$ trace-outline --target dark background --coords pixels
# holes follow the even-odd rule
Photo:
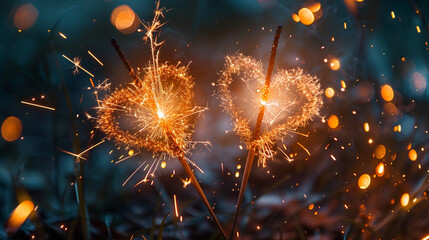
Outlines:
[[[429,207],[427,198],[429,158],[426,153],[428,146],[428,117],[429,91],[426,87],[428,76],[428,25],[429,3],[424,0],[394,1],[367,0],[356,3],[355,13],[341,1],[320,0],[323,16],[308,26],[294,22],[291,16],[304,6],[304,1],[247,0],[225,1],[165,1],[160,4],[168,9],[159,38],[166,41],[161,50],[161,61],[190,63],[190,72],[195,80],[195,102],[209,108],[197,122],[194,139],[212,142],[210,149],[200,146],[189,155],[206,173],[197,175],[221,222],[229,233],[243,167],[237,171],[238,163],[243,166],[247,152],[236,135],[224,132],[232,129],[230,118],[220,107],[211,83],[216,82],[226,55],[241,52],[267,63],[276,25],[283,25],[276,62],[276,68],[300,67],[319,77],[323,89],[333,87],[336,96],[329,99],[325,97],[321,115],[299,132],[310,133],[308,138],[293,134],[284,140],[290,154],[297,154],[290,164],[282,154],[277,154],[266,168],[254,167],[249,183],[239,224],[241,239],[421,239],[429,233]],[[144,31],[126,35],[118,31],[110,21],[111,10],[122,4],[128,4],[143,21],[151,21],[155,5],[153,1],[95,1],[1,1],[0,56],[0,121],[14,115],[21,120],[23,127],[22,138],[11,143],[0,139],[0,222],[4,227],[11,213],[23,197],[30,198],[38,208],[17,232],[6,234],[6,228],[0,229],[0,238],[28,239],[34,235],[36,239],[82,239],[82,230],[75,186],[75,159],[59,149],[74,152],[72,121],[76,123],[79,142],[83,150],[103,139],[104,135],[96,129],[95,121],[85,117],[85,113],[95,114],[96,100],[87,74],[82,71],[73,75],[73,65],[61,56],[82,57],[81,65],[94,74],[93,83],[100,83],[108,77],[113,89],[132,80],[109,42],[112,36],[116,38],[133,66],[146,67],[150,56],[149,46],[142,39]],[[163,239],[218,239],[217,230],[206,218],[207,213],[191,186],[184,188],[181,179],[186,177],[176,159],[168,160],[166,169],[157,169],[155,180],[132,188],[146,173],[139,171],[126,186],[121,185],[142,161],[152,161],[152,153],[145,153],[119,164],[111,163],[128,151],[116,147],[113,142],[106,142],[85,155],[83,181],[91,235],[92,239],[148,239],[157,237],[164,215]],[[31,3],[38,11],[38,19],[30,29],[19,31],[14,24],[14,14],[21,4]],[[381,162],[386,163],[384,177],[374,177],[366,190],[358,189],[357,180],[363,173],[375,175],[375,167]],[[394,88],[396,112],[387,112],[379,91],[385,83]],[[332,130],[321,118],[338,115],[340,126]],[[342,64],[338,71],[332,71],[324,59],[338,58]],[[374,148],[381,144],[387,149],[384,159],[374,158]],[[22,104],[33,99],[38,103],[56,108],[51,111]],[[417,201],[401,208],[400,199],[404,192]],[[182,223],[174,215],[173,194],[177,196]],[[408,160],[408,144],[419,153],[416,161]],[[416,90],[415,72],[423,76],[424,88]],[[88,49],[103,62],[102,67],[87,54]],[[367,134],[363,128],[364,122],[368,122],[371,130]],[[70,99],[71,107],[66,103],[65,86]],[[401,125],[401,133],[392,131],[396,125]],[[310,157],[296,142],[309,149]],[[346,83],[345,92],[340,91],[342,80]],[[391,11],[395,12],[396,18],[392,20]],[[67,39],[60,37],[59,32],[66,35]],[[176,176],[170,177],[175,168]]]

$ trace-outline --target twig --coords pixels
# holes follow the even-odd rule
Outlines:
[[[256,147],[254,141],[258,139],[260,134],[265,108],[265,105],[261,104],[256,123],[253,133],[249,148],[248,156],[247,157],[244,172],[242,179],[234,217],[230,236],[230,240],[233,240],[235,236],[235,228],[239,213],[240,209],[244,196],[245,191],[251,171],[253,163]],[[270,88],[272,72],[274,67],[275,58],[279,41],[282,26],[280,24],[277,28],[271,51],[267,73],[265,81],[265,85],[263,91],[262,100],[266,102],[269,92],[269,88]]]

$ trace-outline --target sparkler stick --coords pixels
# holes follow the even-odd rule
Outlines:
[[[232,230],[231,229],[230,239],[233,240],[235,236],[235,227],[238,217],[242,201],[243,201],[245,189],[247,185],[253,163],[255,153],[256,149],[256,145],[252,143],[259,138],[260,133],[265,109],[265,105],[261,103],[256,123],[253,133],[245,166],[244,173],[242,179],[240,190],[237,202],[236,209],[233,221]],[[280,24],[277,28],[271,51],[267,73],[265,81],[265,85],[263,91],[262,100],[266,101],[268,97],[271,80],[272,73],[274,66],[275,58],[281,32],[282,28]]]
[[[158,110],[157,115],[159,119],[157,120],[163,131],[167,139],[167,146],[163,146],[163,150],[168,152],[171,156],[177,157],[183,168],[186,173],[191,180],[192,185],[203,202],[217,226],[223,237],[227,239],[226,234],[212,209],[203,191],[189,165],[187,160],[185,156],[185,151],[181,137],[176,135],[174,131],[170,127],[171,123],[169,122],[170,120],[165,119],[164,112],[160,110],[158,105],[156,103],[155,106]],[[156,99],[156,94],[158,90],[164,88],[161,84],[160,68],[163,68],[158,66],[157,58],[155,57],[154,44],[152,38],[150,34],[151,45],[152,47],[153,67],[150,71],[155,79],[155,84],[151,85],[151,93]],[[135,81],[139,79],[135,76],[134,72],[131,66],[120,48],[116,40],[112,38],[111,42],[120,57],[128,70],[130,71],[130,75],[136,77]],[[196,107],[189,114],[184,116],[189,116],[195,113]],[[166,94],[162,90],[162,94]],[[148,142],[148,139],[144,140]]]
[[[167,135],[169,139],[173,144],[174,148],[176,148],[177,154],[176,156],[181,164],[186,173],[191,180],[191,183],[207,209],[215,222],[225,240],[226,239],[227,239],[226,233],[224,231],[221,225],[211,207],[203,191],[189,165],[185,157],[185,154],[183,150],[177,143],[172,132],[171,131],[167,131]]]
[[[126,57],[120,47],[116,39],[112,37],[111,39],[111,43],[114,48],[121,59],[125,66],[129,72],[131,77],[134,81],[134,82],[138,87],[139,83],[139,79],[135,72],[134,71],[131,65],[128,61]]]

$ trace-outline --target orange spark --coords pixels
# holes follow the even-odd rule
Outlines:
[[[94,55],[93,54],[92,52],[88,50],[88,54],[92,56],[101,66],[104,66],[102,62]]]
[[[46,109],[50,110],[55,111],[55,108],[45,106],[37,104],[24,101],[21,101],[22,104],[25,104],[37,107]]]
[[[79,68],[85,72],[92,77],[94,77],[94,75],[81,66],[80,65],[80,61],[76,61],[76,60],[74,61],[67,57],[66,55],[62,54],[63,57],[73,64],[74,64],[75,67]]]
[[[67,39],[67,38],[63,33],[59,32],[59,35],[65,39]]]

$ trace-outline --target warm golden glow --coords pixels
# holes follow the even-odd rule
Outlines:
[[[302,69],[298,68],[287,70],[280,70],[273,75],[271,85],[267,95],[265,98],[265,74],[261,62],[241,54],[236,54],[231,56],[226,57],[225,65],[217,85],[217,93],[221,100],[222,105],[226,111],[231,114],[234,122],[234,130],[249,147],[251,143],[256,145],[259,153],[259,162],[264,166],[266,159],[273,158],[273,153],[272,148],[275,142],[283,138],[298,127],[306,125],[314,116],[318,115],[320,107],[322,106],[322,93],[317,77],[305,73]],[[261,105],[264,106],[264,116],[262,122],[260,138],[254,142],[250,142],[252,138],[252,131],[251,126],[255,124]]]
[[[398,111],[396,107],[393,103],[389,102],[385,104],[384,103],[383,110],[384,112],[391,115],[395,115],[398,114]]]
[[[383,85],[383,86],[381,90],[381,95],[384,100],[388,102],[393,100],[394,96],[394,92],[392,88],[392,87],[387,84]]]
[[[166,168],[166,161],[162,161],[161,163],[161,167],[162,169]]]
[[[367,174],[364,174],[360,176],[358,180],[358,185],[360,189],[365,189],[369,187],[371,181],[371,177]]]
[[[315,19],[312,11],[311,11],[307,8],[303,8],[299,10],[298,15],[301,22],[302,23],[305,25],[309,25],[313,23]]]
[[[4,121],[1,127],[1,134],[4,140],[11,142],[16,140],[21,136],[22,130],[22,125],[21,121],[17,118],[13,116],[11,116],[4,120]]]
[[[391,15],[392,19],[395,19],[395,15],[394,11],[391,11]]]
[[[114,140],[117,144],[126,148],[145,149],[154,152],[153,156],[158,158],[149,165],[145,160],[124,183],[125,184],[143,165],[147,164],[143,169],[148,169],[145,178],[135,185],[148,181],[148,176],[153,176],[161,161],[161,167],[166,166],[164,159],[177,157],[182,160],[186,160],[199,170],[203,172],[196,164],[184,157],[197,143],[191,140],[196,117],[207,108],[195,106],[194,101],[193,80],[189,73],[189,67],[180,64],[160,63],[159,58],[159,48],[163,44],[157,41],[157,36],[153,35],[164,24],[160,20],[163,16],[163,9],[159,9],[159,1],[152,21],[142,23],[147,31],[143,39],[150,43],[151,59],[145,68],[141,69],[137,68],[138,72],[132,71],[134,81],[121,88],[118,88],[102,97],[100,95],[110,90],[110,84],[104,82],[96,87],[95,93],[98,104],[97,110],[98,116],[97,120],[98,128],[107,135],[108,139]],[[119,29],[128,28],[133,18],[138,19],[127,5],[120,5],[112,14],[112,23]],[[122,161],[136,154],[120,160]],[[208,142],[197,142],[204,144]]]
[[[429,235],[426,236],[421,239],[422,240],[429,240]]]
[[[25,221],[34,209],[34,205],[32,201],[28,200],[25,200],[19,204],[11,214],[8,221],[7,222],[7,228],[11,231],[16,231]]]
[[[400,201],[402,206],[404,207],[408,205],[410,197],[408,193],[404,193],[401,197]]]
[[[296,22],[300,22],[300,19],[298,15],[294,13],[292,15],[292,19]]]
[[[335,93],[334,89],[330,87],[328,87],[325,91],[325,93],[326,97],[330,98],[334,97]]]
[[[366,122],[364,124],[364,130],[365,132],[369,132],[370,130],[369,124]]]
[[[128,152],[129,157],[130,156],[134,155],[134,150],[130,149]]]
[[[138,17],[132,9],[127,5],[120,5],[113,10],[111,14],[111,23],[120,31],[125,34],[129,34],[132,33],[137,30],[138,27],[140,23],[139,22]]]
[[[384,158],[384,157],[386,153],[386,149],[384,145],[378,145],[375,149],[375,154],[376,158],[380,159]]]
[[[319,11],[321,8],[321,4],[319,2],[315,2],[311,1],[311,2],[308,3],[310,4],[306,4],[306,8],[307,8],[312,12],[314,13]]]
[[[377,165],[376,170],[376,174],[378,177],[382,177],[384,174],[384,163],[381,162]]]
[[[23,5],[18,8],[14,15],[14,23],[15,27],[21,30],[26,30],[32,27],[35,23],[38,17],[38,11],[32,4],[28,3]]]
[[[335,71],[339,70],[341,66],[340,61],[337,59],[332,59],[330,62],[330,68]]]
[[[328,126],[333,129],[337,128],[339,124],[339,120],[337,116],[335,115],[331,115],[328,120]]]
[[[175,157],[176,151],[168,137],[166,132],[170,131],[174,133],[179,145],[185,149],[191,145],[190,138],[192,133],[194,117],[205,109],[193,105],[193,82],[188,73],[188,67],[163,64],[155,69],[151,67],[146,68],[142,76],[143,80],[140,87],[133,83],[127,88],[118,89],[101,101],[98,110],[99,117],[97,120],[99,128],[118,143],[129,147],[144,148],[157,152],[165,152]],[[121,127],[124,118],[128,119],[130,124],[127,124]]]
[[[417,159],[417,152],[413,149],[411,149],[408,154],[409,159],[412,161],[418,160]]]

